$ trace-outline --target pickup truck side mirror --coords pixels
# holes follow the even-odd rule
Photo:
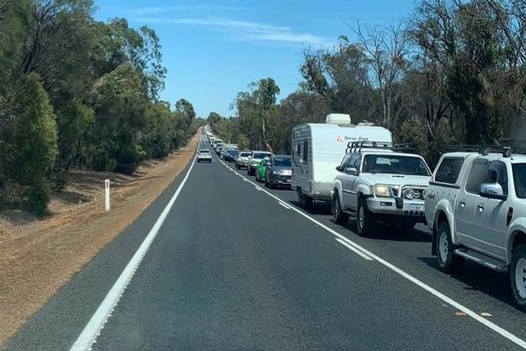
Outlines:
[[[358,175],[358,170],[354,167],[346,167],[344,170],[344,172],[351,175],[356,175],[354,176]]]
[[[480,196],[493,199],[504,200],[506,199],[506,195],[504,193],[502,186],[498,183],[484,183],[480,185],[480,190],[479,194]]]

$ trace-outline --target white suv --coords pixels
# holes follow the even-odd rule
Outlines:
[[[351,216],[355,218],[358,235],[365,236],[370,234],[379,220],[400,225],[411,228],[418,222],[425,222],[424,209],[424,193],[429,183],[431,173],[427,164],[421,156],[409,153],[401,153],[388,149],[368,149],[360,147],[353,150],[344,156],[341,164],[337,167],[338,173],[333,183],[332,210],[335,221],[340,224],[345,224]]]

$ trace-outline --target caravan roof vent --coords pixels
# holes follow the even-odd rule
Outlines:
[[[350,115],[346,114],[338,114],[334,113],[332,114],[328,114],[326,118],[326,123],[329,124],[339,124],[337,125],[344,124],[351,124],[351,120]]]

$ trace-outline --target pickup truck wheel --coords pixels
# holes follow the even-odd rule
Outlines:
[[[457,247],[452,243],[449,225],[445,221],[438,224],[436,239],[437,257],[437,262],[438,268],[442,271],[446,273],[452,272],[456,268],[460,262],[460,257],[456,256],[453,252]]]
[[[332,203],[332,211],[334,219],[334,221],[338,224],[343,225],[347,224],[349,218],[349,214],[343,213],[341,207],[339,198],[338,193],[335,192]]]
[[[360,198],[358,202],[357,210],[356,223],[356,228],[359,235],[365,237],[371,234],[374,229],[374,217],[367,207],[366,202],[364,198]]]
[[[510,278],[513,298],[516,305],[521,311],[526,311],[526,245],[522,244],[522,245],[517,246],[513,253],[513,255],[510,270]]]

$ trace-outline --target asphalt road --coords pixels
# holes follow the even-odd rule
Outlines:
[[[445,275],[435,268],[430,252],[430,238],[424,227],[405,233],[385,228],[371,238],[359,238],[347,227],[337,226],[327,213],[327,206],[317,205],[308,212],[296,209],[295,194],[289,190],[268,190],[243,171],[237,172],[215,158],[211,164],[195,164],[156,236],[97,338],[92,350],[452,350],[518,350],[526,337],[526,314],[513,309],[506,277],[467,263],[465,271],[454,276]],[[139,219],[72,279],[7,345],[7,350],[69,350],[82,332],[128,263],[183,180],[182,175]],[[475,313],[474,317],[461,313],[461,309]]]

